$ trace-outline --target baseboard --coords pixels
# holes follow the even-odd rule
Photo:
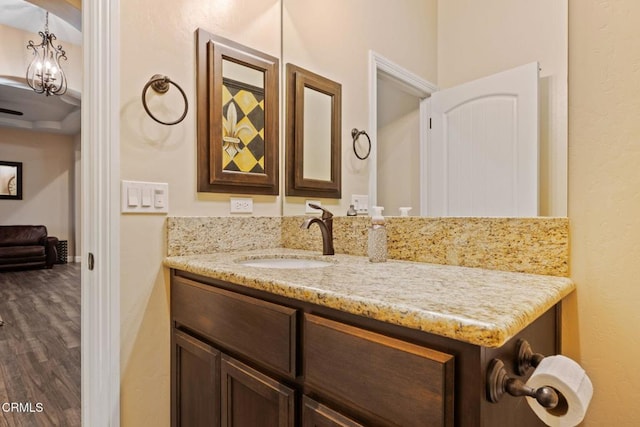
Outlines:
[[[81,257],[79,256],[74,256],[76,257],[70,256],[68,258],[68,262],[73,263],[80,263],[81,261]]]

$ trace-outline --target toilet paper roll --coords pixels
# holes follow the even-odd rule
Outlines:
[[[583,420],[593,394],[593,387],[591,381],[582,367],[570,358],[560,355],[544,357],[526,384],[535,389],[545,386],[550,386],[559,392],[559,402],[556,408],[550,409],[543,408],[535,399],[527,397],[527,401],[534,412],[546,425],[554,427],[573,427],[577,425]]]

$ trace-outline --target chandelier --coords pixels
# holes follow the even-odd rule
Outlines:
[[[45,30],[38,33],[42,39],[41,44],[35,44],[30,40],[27,46],[27,50],[33,50],[33,58],[26,71],[26,79],[29,86],[37,93],[43,93],[47,96],[54,95],[63,95],[67,89],[67,83],[66,78],[59,61],[62,59],[67,60],[66,54],[61,45],[55,47],[53,43],[56,39],[55,34],[49,32],[48,23],[48,19],[49,13],[46,11]]]

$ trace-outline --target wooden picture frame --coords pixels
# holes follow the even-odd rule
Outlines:
[[[197,105],[197,192],[232,193],[274,195],[279,194],[279,149],[279,59],[229,40],[198,29],[196,33]],[[258,76],[259,84],[253,85],[239,79],[223,76],[231,69],[244,70],[251,78]],[[241,98],[237,99],[235,90],[242,92]],[[252,96],[251,103],[243,101]]]
[[[292,64],[286,64],[287,79],[286,86],[287,90],[286,135],[286,179],[285,192],[287,196],[321,197],[341,199],[341,84]],[[305,156],[305,113],[305,92],[308,94],[315,93],[326,96],[329,104],[325,115],[330,122],[325,124],[324,134],[328,141],[321,141],[327,151],[320,156]],[[315,162],[328,162],[324,165],[326,178],[318,178],[306,173],[309,168]],[[309,120],[313,122],[316,118],[315,113]]]
[[[20,162],[0,161],[0,199],[17,200],[22,200],[23,196],[22,167],[22,163]]]

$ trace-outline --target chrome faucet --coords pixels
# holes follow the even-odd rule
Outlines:
[[[316,217],[305,219],[300,228],[304,228],[309,229],[312,223],[317,223],[321,231],[323,243],[323,255],[334,255],[333,236],[332,224],[333,220],[333,214],[329,211],[315,204],[309,203],[309,207],[321,210],[322,214],[321,218]]]

